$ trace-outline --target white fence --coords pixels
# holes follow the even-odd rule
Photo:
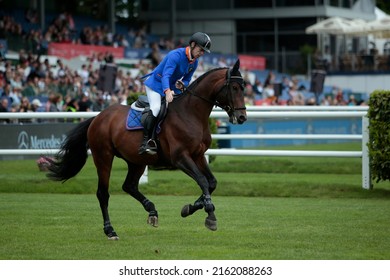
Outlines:
[[[312,118],[362,118],[362,135],[334,134],[303,134],[299,135],[295,134],[212,134],[213,139],[331,139],[362,140],[362,147],[361,151],[299,151],[275,150],[225,149],[210,149],[205,153],[208,155],[233,155],[256,156],[278,156],[323,157],[357,157],[362,158],[362,187],[365,189],[371,189],[371,182],[369,166],[368,147],[368,118],[366,117],[367,107],[337,106],[248,106],[247,111],[248,119],[259,118],[277,119]],[[44,112],[38,113],[0,113],[0,119],[35,118],[43,119],[62,118],[84,118],[93,117],[100,112],[76,112],[72,113],[60,112],[50,113]],[[30,155],[53,154],[59,150],[41,149],[26,150],[20,149],[0,149],[0,155]],[[216,109],[211,113],[211,117],[216,118],[227,118],[226,112]]]

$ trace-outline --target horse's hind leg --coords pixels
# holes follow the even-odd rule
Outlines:
[[[100,159],[94,157],[95,167],[96,165],[98,176],[98,184],[97,195],[102,213],[104,223],[104,227],[103,229],[109,240],[118,240],[119,238],[117,234],[111,224],[108,209],[109,199],[110,197],[108,189],[109,189],[109,184],[110,174],[112,166],[113,156]]]
[[[108,211],[108,203],[110,195],[109,195],[108,191],[101,188],[98,188],[97,195],[102,213],[104,222],[104,226],[103,229],[109,240],[118,240],[119,238],[117,234],[114,230],[111,224]]]
[[[146,167],[147,166],[135,165],[128,162],[128,173],[122,187],[122,189],[133,197],[141,203],[145,210],[149,213],[147,223],[155,227],[158,227],[158,213],[156,209],[155,210],[155,205],[140,192],[138,187],[139,185],[139,180],[144,172]]]

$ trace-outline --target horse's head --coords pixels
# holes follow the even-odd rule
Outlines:
[[[245,104],[244,98],[245,82],[241,75],[239,70],[240,62],[238,59],[232,69],[228,69],[226,73],[226,82],[222,91],[225,94],[219,94],[217,98],[218,105],[226,111],[229,116],[229,122],[233,124],[240,124],[244,123],[247,119],[246,109]]]

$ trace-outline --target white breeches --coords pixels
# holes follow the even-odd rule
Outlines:
[[[145,86],[148,99],[150,107],[150,109],[152,112],[153,116],[157,117],[160,111],[161,107],[161,98],[162,98],[160,94],[156,92],[149,88],[150,87]]]

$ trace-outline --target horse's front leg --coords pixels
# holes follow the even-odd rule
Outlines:
[[[215,214],[214,215],[215,208],[211,200],[211,195],[204,195],[204,206],[205,210],[208,214],[208,217],[206,217],[205,224],[205,226],[209,229],[214,231],[217,230],[217,220]]]
[[[217,220],[214,211],[215,211],[215,207],[212,202],[211,197],[211,193],[215,190],[217,182],[215,178],[211,172],[208,166],[207,162],[203,156],[196,165],[190,158],[182,157],[182,160],[179,164],[179,168],[182,170],[196,181],[200,187],[202,191],[202,195],[195,201],[194,205],[185,205],[182,209],[181,213],[182,217],[186,217],[203,208],[204,208],[208,215],[205,222],[205,226],[211,230],[215,231],[217,228]]]
[[[203,194],[192,204],[188,204],[182,207],[181,216],[184,217],[185,217],[189,216],[193,214],[197,211],[204,208],[205,203],[205,199]],[[209,188],[209,190],[210,196],[216,188],[217,182],[215,178],[211,172],[210,171],[208,178]]]
[[[191,204],[184,205],[181,211],[181,215],[182,217],[186,217],[191,215],[195,213],[197,211],[203,208],[204,206],[204,202],[203,195],[201,195],[194,203],[193,205]]]

